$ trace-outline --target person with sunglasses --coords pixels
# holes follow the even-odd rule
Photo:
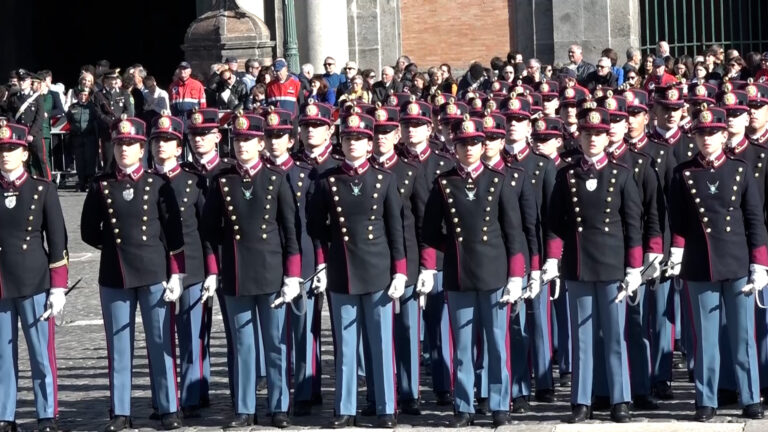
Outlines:
[[[323,65],[325,71],[322,76],[326,81],[328,88],[333,89],[337,89],[339,85],[347,81],[347,76],[337,73],[336,72],[336,60],[331,56],[325,58]]]
[[[354,77],[358,74],[359,69],[357,63],[353,61],[348,61],[343,69],[344,71],[344,76],[345,80],[339,84],[334,90],[336,95],[341,95],[347,92],[352,86],[352,81]]]

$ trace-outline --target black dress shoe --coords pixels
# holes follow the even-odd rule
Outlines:
[[[572,405],[572,412],[570,416],[567,420],[568,423],[580,423],[585,421],[589,418],[591,418],[591,410],[589,406],[580,404]]]
[[[635,395],[633,399],[632,405],[635,410],[655,410],[659,408],[658,400],[654,397],[649,395]]]
[[[512,403],[513,404],[512,408],[512,412],[518,414],[526,413],[530,411],[530,405],[526,396],[522,396],[514,399]]]
[[[452,404],[453,403],[453,399],[450,392],[444,391],[439,391],[441,392],[436,392],[435,397],[436,395],[436,405],[441,406],[447,406]]]
[[[201,416],[199,409],[197,406],[192,406],[188,407],[182,407],[182,412],[183,418],[200,418]]]
[[[610,416],[613,421],[617,423],[626,423],[631,421],[631,418],[629,410],[629,403],[619,403],[612,406]]]
[[[391,429],[396,428],[397,422],[394,415],[390,414],[385,414],[383,415],[379,415],[376,422],[375,421],[374,427]]]
[[[554,402],[555,398],[555,394],[553,389],[541,389],[536,391],[534,396],[536,401],[546,403],[550,403]]]
[[[696,409],[694,416],[694,421],[705,422],[712,420],[716,414],[715,408],[706,406],[701,406]]]
[[[293,409],[293,415],[301,417],[302,416],[307,416],[311,415],[312,411],[312,401],[295,401]]]
[[[58,428],[56,423],[54,419],[50,418],[46,418],[42,419],[38,419],[38,432],[57,432]]]
[[[473,425],[474,420],[471,414],[463,412],[459,412],[454,414],[453,418],[449,422],[448,426],[454,428],[458,428],[467,427]]]
[[[335,416],[328,424],[327,427],[333,429],[338,429],[353,426],[355,425],[355,417],[347,415]]]
[[[572,374],[570,373],[561,373],[559,379],[559,383],[560,387],[569,387],[571,384],[571,380]]]
[[[254,425],[256,422],[255,415],[251,414],[236,414],[233,419],[223,428],[227,429],[234,428],[241,428]]]
[[[489,403],[488,398],[484,397],[478,397],[477,399],[477,403],[475,409],[476,414],[481,415],[485,415],[489,414],[490,410],[489,409]]]
[[[162,417],[159,412],[155,409],[154,408],[152,412],[149,416],[148,419],[150,420],[157,421],[161,420]]]
[[[0,421],[0,432],[16,432],[17,430],[17,426],[15,422],[11,421]]]
[[[377,415],[376,414],[376,406],[374,402],[368,402],[365,408],[364,408],[360,411],[360,415],[365,417],[369,417]]]
[[[591,410],[594,411],[608,411],[611,407],[610,398],[607,396],[594,396],[592,401]]]
[[[402,414],[411,415],[421,415],[421,409],[420,411],[419,401],[414,399],[405,400],[401,401],[400,406],[400,410]]]
[[[271,422],[272,426],[278,428],[282,429],[291,426],[291,422],[286,412],[276,412],[273,413]]]
[[[672,400],[674,397],[672,389],[670,383],[665,381],[661,381],[656,383],[654,387],[653,393],[658,399],[665,400]]]
[[[130,417],[126,416],[122,416],[118,415],[113,417],[103,431],[108,432],[114,432],[121,431],[128,428],[132,426],[131,422]]]
[[[161,420],[162,425],[165,430],[172,430],[180,428],[182,424],[181,420],[177,412],[163,414]]]
[[[742,411],[742,416],[749,419],[760,419],[764,418],[764,412],[761,403],[756,403],[745,406]]]
[[[493,427],[499,427],[511,424],[513,419],[511,419],[508,411],[493,411]]]

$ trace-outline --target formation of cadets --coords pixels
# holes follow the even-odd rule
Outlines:
[[[275,428],[289,427],[293,416],[309,416],[321,403],[321,339],[321,314],[330,311],[335,370],[332,428],[354,426],[358,416],[375,416],[374,426],[392,428],[407,415],[421,414],[420,363],[422,350],[430,357],[430,386],[437,404],[453,411],[449,427],[469,427],[479,415],[489,415],[497,427],[530,410],[529,401],[554,402],[554,385],[571,386],[571,423],[583,422],[605,408],[614,422],[630,422],[630,410],[657,410],[659,400],[673,399],[672,358],[676,317],[683,327],[682,347],[695,389],[695,421],[711,421],[720,405],[738,402],[745,418],[762,418],[761,389],[768,389],[768,325],[763,288],[768,282],[765,190],[768,143],[768,84],[750,81],[659,85],[650,90],[597,87],[591,94],[570,75],[561,80],[489,86],[487,95],[471,88],[461,98],[436,92],[428,103],[403,93],[391,93],[386,103],[345,105],[340,111],[311,99],[294,114],[276,107],[236,114],[231,121],[233,160],[218,156],[219,112],[209,108],[191,110],[184,119],[163,112],[150,126],[126,114],[113,121],[107,138],[114,151],[114,168],[96,176],[89,185],[81,220],[82,241],[101,251],[98,284],[107,342],[110,408],[107,432],[131,428],[131,380],[136,308],[141,310],[149,359],[154,417],[168,430],[193,422],[210,403],[210,337],[213,299],[221,306],[227,343],[227,369],[233,416],[226,428],[256,425],[257,381],[267,377],[267,415]],[[24,171],[30,155],[27,127],[0,120],[0,225],[0,337],[13,343],[0,345],[0,431],[15,430],[17,320],[21,320],[29,350],[39,431],[56,431],[57,399],[53,317],[63,309],[67,284],[66,232],[55,186]],[[358,372],[364,370],[367,385],[366,406],[357,407]],[[145,151],[151,151],[154,169],[142,169]],[[178,163],[187,141],[192,161]]]

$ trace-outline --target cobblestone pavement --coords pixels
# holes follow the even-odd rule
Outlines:
[[[79,228],[80,213],[84,194],[62,191],[61,199],[69,232],[69,249],[71,258],[70,281],[83,278],[79,287],[69,296],[63,317],[59,322],[56,335],[59,375],[60,426],[65,430],[91,431],[102,430],[108,419],[109,402],[105,340],[97,291],[98,252],[80,241]],[[675,431],[768,431],[768,421],[745,422],[739,417],[740,411],[736,406],[720,410],[715,423],[703,425],[691,422],[693,408],[693,385],[687,382],[685,371],[676,370],[675,400],[661,403],[661,410],[650,412],[635,412],[633,423],[619,426],[608,422],[608,412],[596,412],[596,419],[580,425],[566,425],[561,422],[570,412],[568,387],[556,389],[556,402],[552,404],[532,403],[532,412],[524,415],[515,415],[516,424],[503,429],[518,431],[629,431],[633,430],[670,432]],[[211,394],[212,406],[202,411],[204,418],[184,421],[189,431],[219,431],[232,414],[227,394],[225,350],[226,346],[220,314],[217,307],[212,343],[213,354]],[[151,431],[160,426],[158,422],[148,419],[151,409],[147,362],[142,327],[137,325],[133,388],[133,425],[140,430]],[[333,414],[333,355],[329,330],[329,319],[326,311],[323,320],[323,406],[310,417],[292,418],[296,429],[317,428],[325,424]],[[417,417],[404,415],[399,417],[400,428],[431,429],[444,426],[452,415],[449,407],[437,407],[429,387],[429,376],[422,371],[422,391],[424,414]],[[17,419],[22,430],[35,430],[36,426],[26,348],[22,339],[19,350],[20,388]],[[266,390],[259,390],[259,426],[250,430],[269,429],[265,408]],[[485,429],[492,428],[490,418],[479,416],[475,428]],[[364,389],[360,389],[358,406],[363,406]],[[361,427],[372,419],[358,416]]]

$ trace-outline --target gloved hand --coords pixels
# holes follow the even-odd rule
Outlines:
[[[527,288],[525,293],[521,296],[525,299],[533,299],[538,295],[541,290],[541,271],[534,270],[530,272]]]
[[[65,296],[67,289],[65,288],[51,288],[49,292],[48,298],[46,304],[46,310],[50,310],[50,315],[57,316],[61,314],[66,303],[66,296]]]
[[[165,288],[164,299],[167,302],[176,302],[179,298],[182,292],[183,284],[183,274],[172,274],[169,279],[167,283],[163,282],[163,287]]]
[[[522,289],[523,289],[521,277],[509,277],[503,292],[503,294],[499,301],[501,303],[511,304],[519,300],[523,296]]]
[[[324,292],[327,286],[326,264],[321,264],[316,267],[317,274],[314,277],[312,281],[312,288],[317,295]]]
[[[672,247],[670,250],[670,255],[668,261],[668,267],[664,276],[671,277],[679,276],[683,257],[684,248]]]
[[[546,281],[550,280],[558,276],[559,276],[559,264],[558,260],[553,258],[548,258],[545,262],[541,270],[541,280]]]
[[[293,300],[300,293],[301,289],[301,278],[295,277],[284,277],[282,286],[281,290],[281,294],[271,305],[272,309],[278,307],[284,303],[287,303]]]
[[[203,282],[203,286],[201,299],[201,303],[204,303],[208,298],[212,298],[217,288],[218,284],[218,277],[215,273],[207,276]]]
[[[663,258],[663,254],[651,253],[645,253],[644,256],[643,268],[646,268],[645,272],[642,275],[642,280],[646,281],[659,278],[661,274],[661,265]]]
[[[622,284],[623,288],[618,294],[615,300],[616,303],[620,302],[626,297],[631,296],[639,287],[642,282],[641,271],[642,273],[642,268],[625,268],[625,278]]]
[[[407,276],[403,274],[398,273],[393,276],[389,289],[387,293],[391,299],[399,299],[403,294],[405,289],[405,285],[407,280]]]
[[[416,287],[416,292],[421,295],[425,295],[429,293],[433,289],[436,270],[433,270],[422,268],[419,273],[417,280]]]
[[[768,267],[751,263],[750,268],[750,272],[748,282],[741,290],[744,294],[757,293],[765,287],[768,283]]]

